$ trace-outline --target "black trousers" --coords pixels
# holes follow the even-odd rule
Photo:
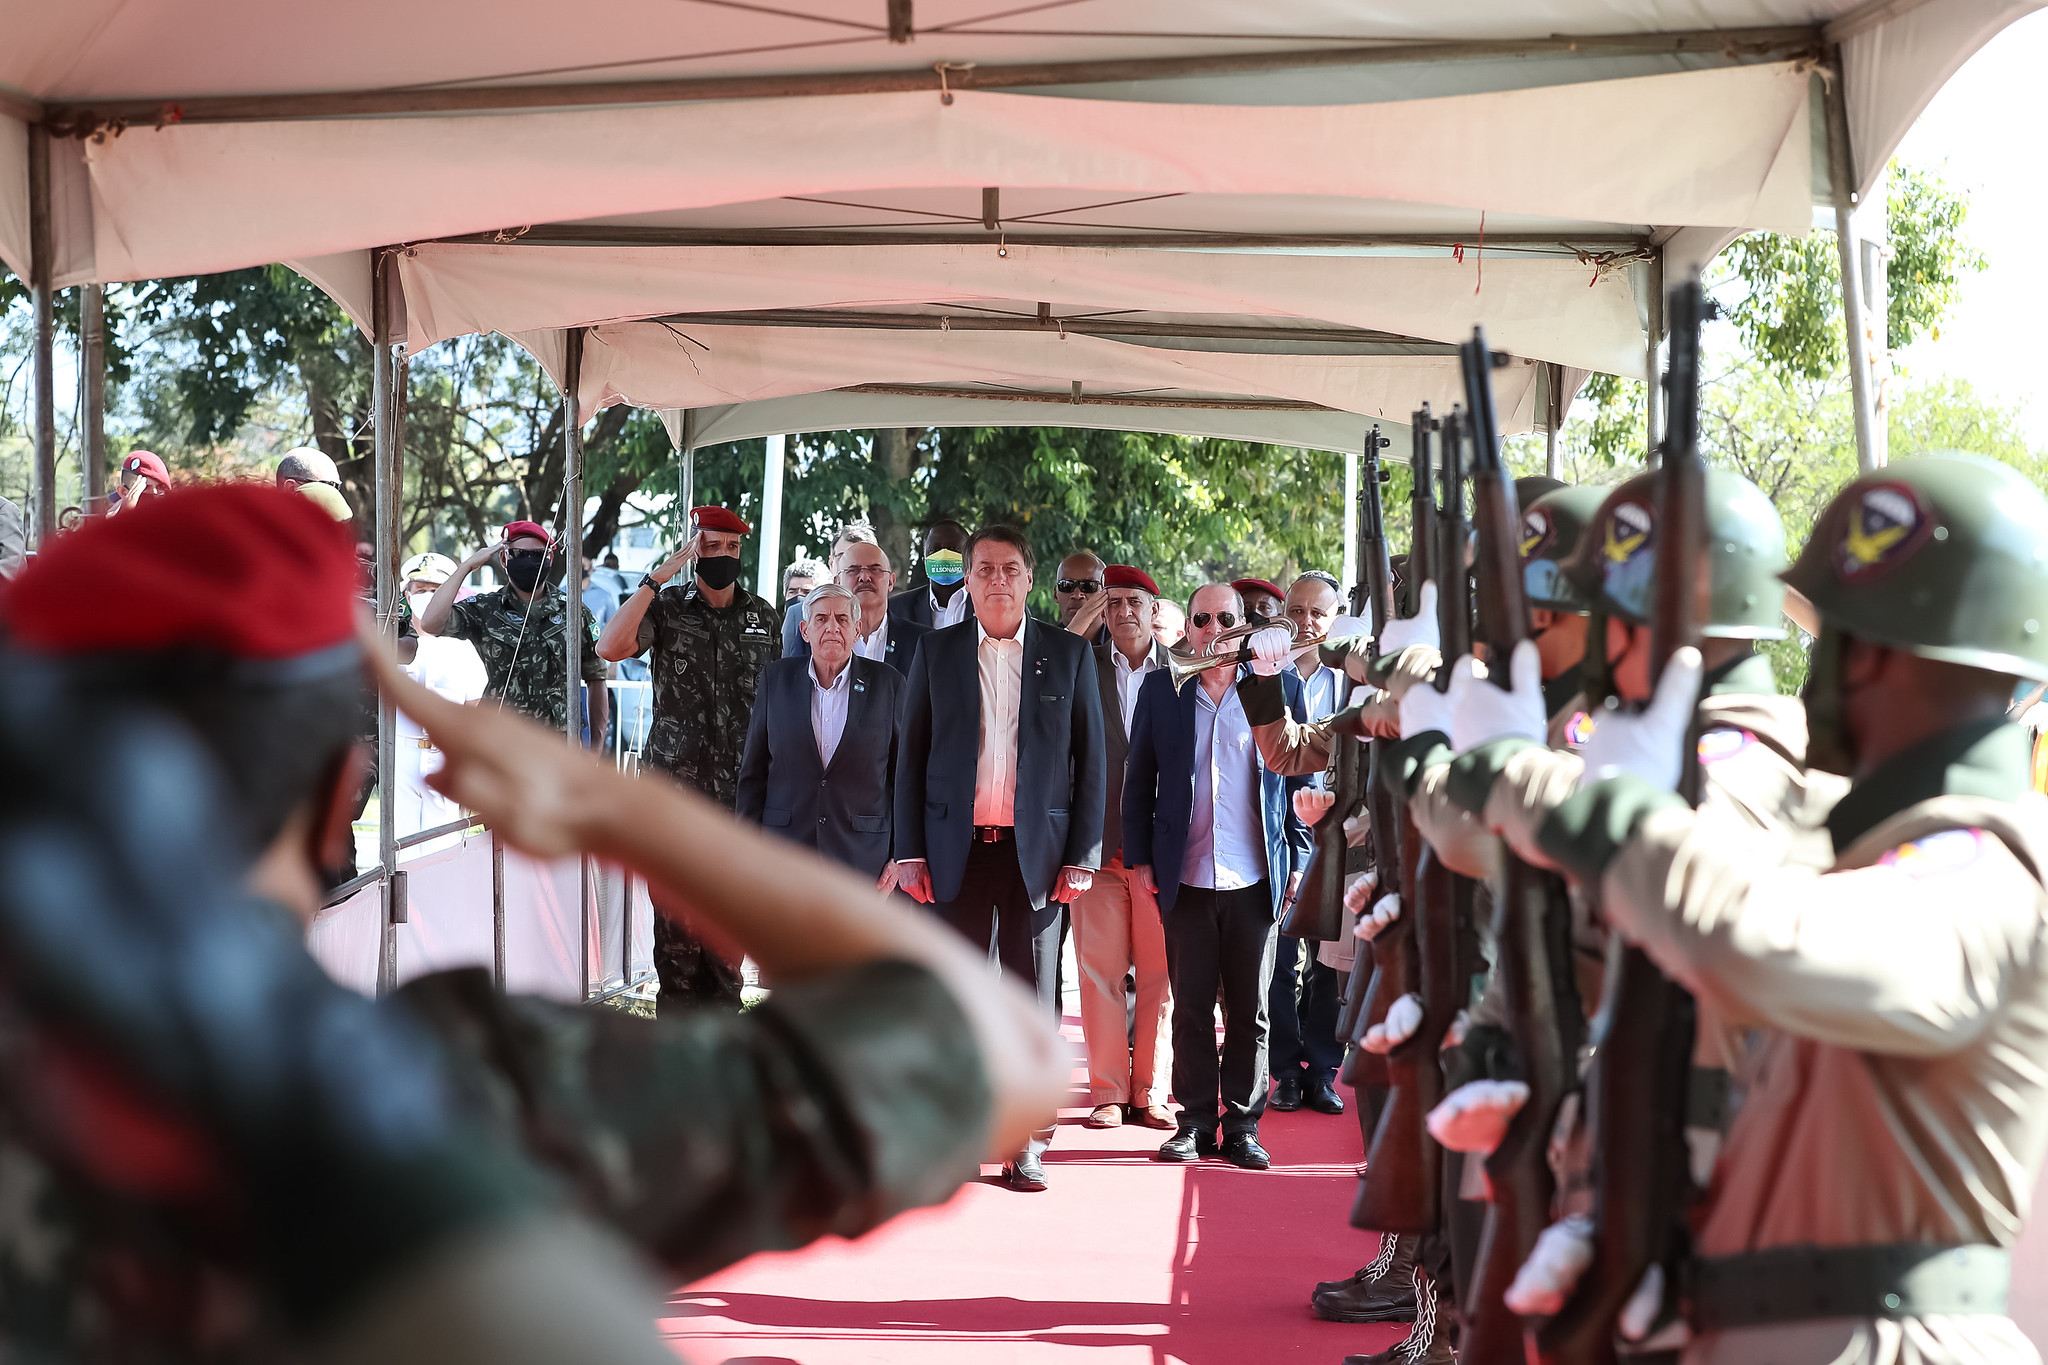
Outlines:
[[[1335,1036],[1342,984],[1335,970],[1316,960],[1315,943],[1284,937],[1278,938],[1269,997],[1271,1072],[1276,1079],[1293,1076],[1306,1086],[1335,1081],[1343,1050]]]
[[[1061,924],[1060,906],[1050,904],[1042,911],[1035,911],[1024,883],[1013,839],[995,843],[972,843],[958,896],[932,906],[935,913],[974,946],[1000,964],[1001,971],[1035,994],[1057,1024],[1060,1018],[1059,971]],[[1049,1127],[1034,1135],[1030,1146],[1041,1151],[1049,1142],[1054,1129]]]
[[[1214,1134],[1220,1118],[1223,1134],[1255,1133],[1268,1097],[1268,1001],[1277,934],[1270,889],[1263,880],[1251,888],[1224,891],[1181,885],[1164,921],[1169,980],[1174,1001],[1172,1084],[1182,1108],[1181,1127]],[[1220,989],[1224,1008],[1224,1039],[1219,1058],[1211,1006]]]

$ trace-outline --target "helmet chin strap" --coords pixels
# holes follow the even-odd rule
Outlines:
[[[1855,768],[1855,749],[1847,728],[1842,668],[1846,637],[1833,626],[1823,623],[1812,648],[1808,680],[1801,693],[1808,724],[1807,761],[1809,767],[1842,775],[1852,775]]]

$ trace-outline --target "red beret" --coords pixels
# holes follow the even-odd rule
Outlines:
[[[723,507],[706,505],[692,508],[692,516],[700,530],[708,530],[743,534],[751,534],[751,527],[735,514]]]
[[[1140,589],[1155,596],[1159,595],[1160,591],[1154,579],[1142,570],[1126,565],[1107,565],[1104,574],[1105,586],[1111,588],[1123,587]]]
[[[351,531],[305,497],[270,485],[243,482],[183,488],[59,537],[28,564],[0,598],[0,622],[15,642],[28,650],[58,654],[199,649],[247,660],[290,660],[354,641],[359,573]]]
[[[552,535],[541,525],[528,519],[507,523],[503,529],[503,540],[508,543],[512,539],[520,537],[531,537],[543,541],[549,548],[553,547],[554,541]]]
[[[156,482],[167,490],[170,486],[170,480],[166,467],[159,456],[146,450],[134,450],[124,459],[122,465],[124,471],[137,473]]]
[[[1279,587],[1270,581],[1254,578],[1243,578],[1232,582],[1231,586],[1241,594],[1248,591],[1263,591],[1277,598],[1284,598],[1285,594]]]

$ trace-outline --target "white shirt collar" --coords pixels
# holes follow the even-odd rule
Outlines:
[[[975,623],[977,635],[977,644],[993,640],[999,645],[1014,644],[1020,645],[1025,630],[1029,623],[1028,615],[1019,625],[1015,635],[1008,637],[992,637],[977,616]]]
[[[833,692],[841,692],[846,690],[853,670],[853,660],[851,656],[842,666],[831,684],[825,684],[818,681],[815,659],[812,660],[808,673],[814,688],[820,691]]]

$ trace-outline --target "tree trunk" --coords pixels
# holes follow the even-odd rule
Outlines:
[[[918,428],[885,428],[875,431],[871,461],[888,485],[887,496],[872,503],[870,513],[880,545],[901,581],[908,583],[911,557],[911,520],[905,512],[917,451]]]

